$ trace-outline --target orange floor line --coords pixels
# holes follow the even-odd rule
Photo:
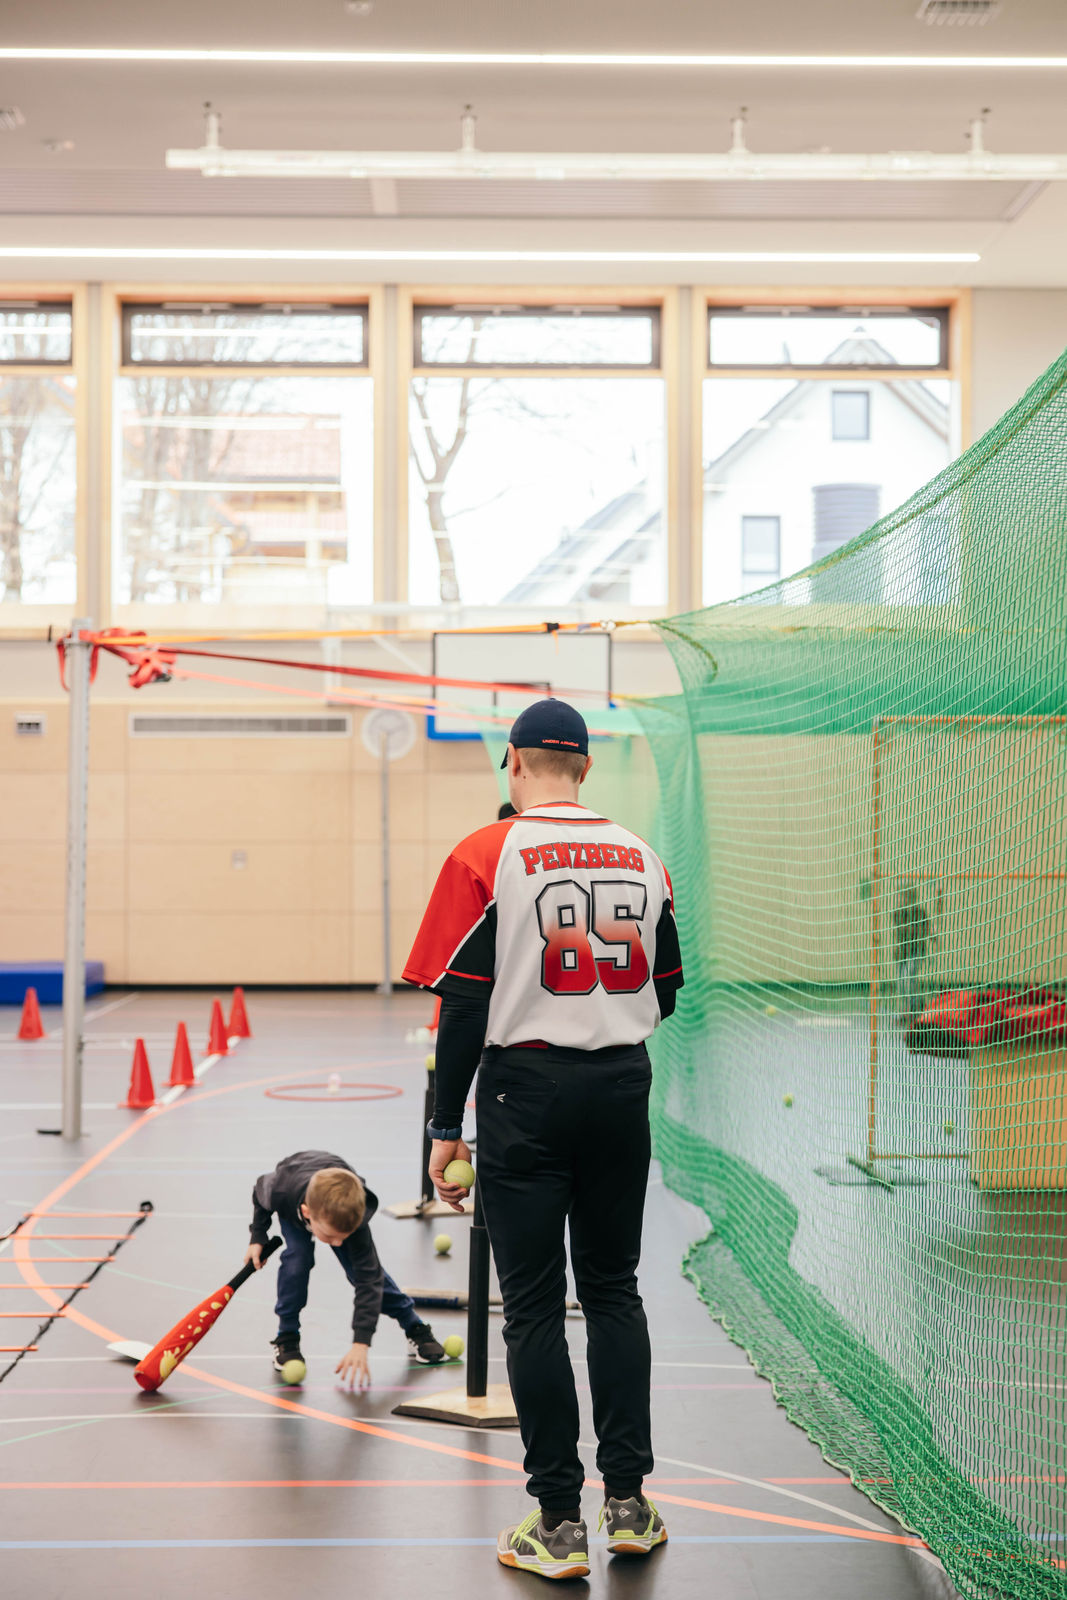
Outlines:
[[[255,1079],[200,1092],[193,1101],[184,1096],[166,1106],[155,1106],[144,1112],[66,1178],[38,1204],[30,1221],[12,1238],[13,1256],[26,1280],[54,1310],[62,1305],[35,1271],[28,1248],[35,1222],[145,1125],[155,1119],[172,1114],[186,1104],[202,1105],[206,1100],[314,1074],[310,1072]],[[183,1372],[203,1383],[284,1410],[412,1448],[525,1475],[522,1465],[512,1460],[472,1452],[434,1440],[414,1438],[394,1430],[327,1412],[184,1365]],[[924,1547],[918,1538],[780,1516],[711,1502],[659,1494],[660,1501],[724,1515],[823,1532],[875,1542]],[[70,1308],[69,1319],[109,1343],[121,1340],[123,1335]],[[368,1068],[388,1063],[372,1062],[363,1065]]]
[[[779,1514],[755,1511],[744,1508],[690,1498],[657,1493],[657,1502],[710,1511],[729,1516],[833,1534],[863,1540],[926,1549],[926,1542],[916,1536],[856,1528],[790,1517]]]
[[[415,1438],[389,1428],[328,1412],[290,1400],[272,1392],[259,1390],[185,1364],[182,1371],[214,1387],[285,1410],[407,1446],[482,1465],[496,1467],[525,1476],[525,1471],[520,1462],[466,1450],[435,1440]]]

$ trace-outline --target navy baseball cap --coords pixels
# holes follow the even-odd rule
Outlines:
[[[584,719],[579,712],[562,700],[552,698],[540,700],[529,706],[517,717],[510,731],[509,742],[514,748],[541,748],[564,751],[584,756],[588,755],[588,730]],[[506,752],[500,768],[507,766]]]

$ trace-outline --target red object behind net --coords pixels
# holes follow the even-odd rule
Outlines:
[[[944,991],[931,999],[907,1034],[908,1045],[914,1051],[935,1055],[961,1056],[973,1049],[1001,1042],[1026,1040],[1033,1044],[1059,1043],[1067,1039],[1067,1000],[1055,991],[1040,989],[1012,990],[1002,989]]]

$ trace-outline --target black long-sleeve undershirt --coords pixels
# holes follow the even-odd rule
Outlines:
[[[436,1045],[434,1126],[442,1129],[462,1127],[465,1107],[484,1046],[488,1024],[491,985],[471,983],[463,992],[449,990],[443,993]],[[661,1018],[666,1018],[674,1012],[677,996],[677,981],[672,974],[665,982],[654,978]]]
[[[476,992],[458,993],[450,990],[443,994],[438,1025],[435,1068],[435,1100],[434,1125],[440,1129],[462,1127],[465,1106],[485,1042],[488,1023],[491,988],[490,984],[478,984]]]

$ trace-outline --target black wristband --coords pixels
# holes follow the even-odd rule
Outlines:
[[[432,1141],[451,1142],[458,1142],[462,1137],[462,1127],[440,1129],[432,1121],[427,1124],[426,1130],[427,1134]]]

